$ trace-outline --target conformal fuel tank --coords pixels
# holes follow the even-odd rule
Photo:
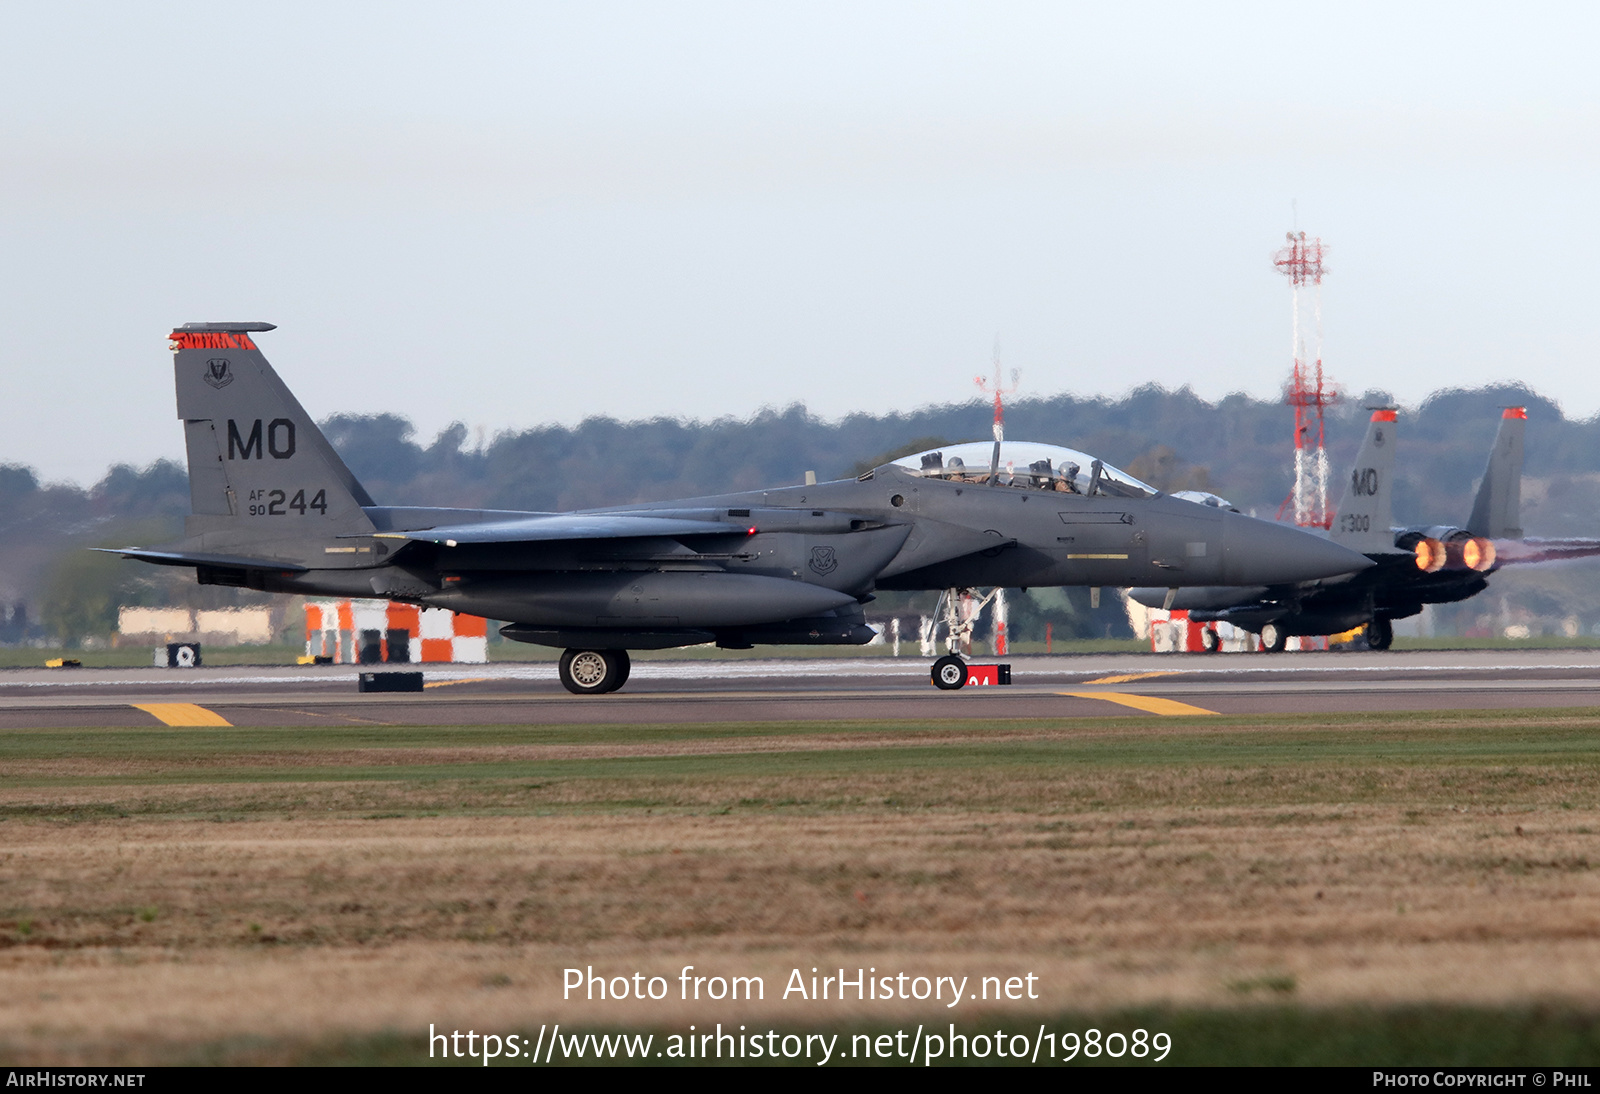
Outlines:
[[[465,579],[428,599],[428,603],[490,618],[549,627],[685,627],[706,628],[753,625],[818,615],[856,602],[849,594],[795,580],[717,571],[669,572],[552,573],[500,578]]]

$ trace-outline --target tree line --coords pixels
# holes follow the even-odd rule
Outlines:
[[[321,424],[332,443],[378,503],[559,511],[801,483],[809,470],[822,480],[850,476],[914,450],[988,437],[988,406],[971,402],[825,421],[800,406],[764,409],[749,418],[697,421],[663,418],[626,422],[604,417],[504,432],[473,448],[459,422],[427,440],[403,416],[336,414]],[[178,537],[189,503],[186,470],[169,460],[144,466],[116,465],[93,487],[43,483],[30,467],[0,465],[0,643],[47,636],[66,641],[113,630],[119,604],[158,604],[219,607],[251,602],[251,593],[195,585],[187,572],[142,566],[87,552],[83,547],[157,543]],[[1282,402],[1234,394],[1212,403],[1185,389],[1144,386],[1120,398],[1059,396],[1020,400],[1006,410],[1006,436],[1068,446],[1092,453],[1161,489],[1210,489],[1262,517],[1274,517],[1291,487],[1292,411]],[[1401,523],[1463,522],[1504,405],[1529,407],[1524,525],[1530,535],[1600,535],[1600,419],[1568,420],[1557,404],[1518,384],[1442,392],[1399,414],[1395,513]],[[1369,407],[1393,402],[1384,392],[1369,392],[1332,407],[1327,425],[1335,501],[1365,426]],[[1091,614],[1083,597],[1067,596],[1042,604],[1018,602],[1012,612],[1038,625],[1055,618],[1059,633],[1098,633],[1115,613]]]

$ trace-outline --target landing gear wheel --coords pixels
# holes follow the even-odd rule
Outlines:
[[[1264,651],[1269,652],[1282,652],[1286,647],[1288,637],[1279,625],[1274,623],[1268,623],[1261,628],[1260,635]]]
[[[943,690],[957,690],[965,685],[968,675],[966,663],[959,657],[954,655],[948,655],[938,659],[932,667],[931,678],[935,686]]]
[[[1208,653],[1214,653],[1219,651],[1221,647],[1221,640],[1219,632],[1213,628],[1206,627],[1202,630],[1201,637],[1203,650]]]
[[[625,651],[567,649],[559,661],[559,673],[561,682],[568,691],[577,694],[600,694],[616,690],[625,681],[628,671],[628,663]]]
[[[1387,650],[1391,647],[1393,639],[1392,621],[1382,618],[1375,618],[1365,626],[1365,640],[1368,648],[1377,651]]]
[[[609,690],[618,690],[628,682],[631,671],[631,659],[629,653],[625,650],[616,650],[611,652],[617,660],[618,674],[616,682]]]

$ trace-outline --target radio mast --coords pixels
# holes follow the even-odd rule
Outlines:
[[[1294,523],[1299,526],[1329,528],[1332,517],[1328,500],[1329,468],[1324,439],[1324,408],[1338,400],[1338,390],[1324,378],[1322,353],[1321,286],[1326,269],[1323,260],[1326,250],[1320,238],[1308,238],[1305,232],[1288,232],[1286,246],[1274,254],[1274,266],[1290,279],[1292,304],[1292,376],[1285,393],[1287,403],[1295,409],[1294,490],[1280,507],[1278,518],[1292,507]],[[1307,296],[1311,302],[1314,356],[1307,351],[1303,318]]]

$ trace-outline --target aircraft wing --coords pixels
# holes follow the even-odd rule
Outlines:
[[[376,533],[376,538],[402,539],[438,543],[446,545],[516,543],[569,540],[595,540],[652,537],[679,537],[689,535],[744,535],[753,530],[750,524],[623,513],[619,514],[558,514],[492,522],[444,526],[420,530]]]

